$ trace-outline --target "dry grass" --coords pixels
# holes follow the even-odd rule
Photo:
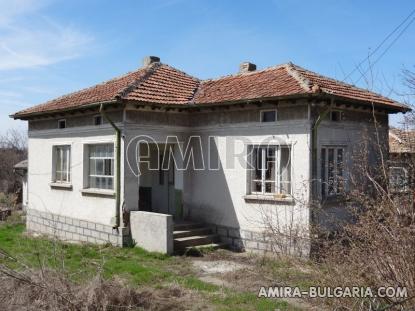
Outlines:
[[[192,309],[194,294],[176,284],[155,290],[151,288],[138,289],[130,286],[122,279],[116,278],[106,280],[98,275],[88,282],[80,285],[69,281],[67,277],[55,271],[27,271],[23,274],[5,276],[0,279],[0,305],[3,310],[59,310],[63,311],[82,310],[94,311],[103,310],[177,310]]]

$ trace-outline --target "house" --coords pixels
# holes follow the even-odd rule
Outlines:
[[[173,248],[220,241],[238,249],[262,250],[289,245],[306,256],[310,251],[310,227],[315,219],[310,202],[334,201],[351,188],[350,177],[355,162],[353,155],[364,141],[371,143],[377,133],[387,151],[388,133],[388,114],[409,111],[408,107],[377,94],[320,75],[290,63],[259,70],[251,63],[241,63],[239,73],[215,79],[201,80],[161,62],[157,56],[145,57],[142,67],[125,75],[16,113],[11,117],[29,122],[29,152],[27,230],[56,235],[65,239],[122,245],[132,236],[136,243],[148,249],[171,252]],[[376,148],[369,148],[370,167],[377,168]],[[295,238],[284,233],[296,231]]]
[[[415,131],[411,130],[406,130],[394,128],[390,128],[389,133],[389,183],[391,192],[396,199],[399,199],[401,203],[412,207],[414,203],[413,199],[415,175]]]
[[[28,189],[27,180],[28,162],[27,160],[23,160],[18,163],[13,167],[15,174],[19,175],[21,179],[21,187],[20,191],[21,195],[21,205],[23,210],[26,210],[28,203]]]

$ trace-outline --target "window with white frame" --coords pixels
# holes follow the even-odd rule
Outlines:
[[[250,181],[250,194],[284,194],[288,195],[291,194],[291,148],[288,146],[251,146],[250,149],[251,168]]]
[[[343,193],[344,189],[344,147],[336,147],[328,146],[321,149],[321,191],[322,197],[325,197],[337,195]]]
[[[88,154],[89,161],[88,184],[88,188],[105,189],[114,189],[114,144],[96,144],[94,145],[89,145],[88,148],[89,156]]]
[[[54,168],[53,173],[54,171],[53,182],[58,183],[69,183],[71,178],[70,173],[70,167],[71,147],[68,145],[64,145],[60,146],[54,146],[53,149]]]
[[[408,185],[408,174],[407,170],[403,167],[390,167],[389,170],[389,179],[391,190],[395,192],[403,192],[407,191]]]

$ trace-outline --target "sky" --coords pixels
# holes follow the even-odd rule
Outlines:
[[[0,0],[0,134],[11,128],[26,129],[26,122],[11,120],[8,115],[23,109],[112,78],[141,67],[142,58],[148,55],[160,56],[162,62],[173,66],[199,78],[213,78],[236,73],[242,61],[252,61],[259,69],[291,61],[300,66],[337,79],[370,89],[399,101],[411,104],[415,102],[404,82],[403,69],[415,70],[415,22],[411,23],[414,14],[392,36],[388,36],[415,8],[415,2],[408,0],[389,1],[327,0],[306,1],[292,0],[247,1],[215,0],[206,1],[196,0],[111,1],[107,0]],[[391,117],[391,124],[396,126],[403,117],[399,114]]]

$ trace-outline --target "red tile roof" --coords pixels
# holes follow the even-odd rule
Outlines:
[[[408,111],[408,107],[378,94],[317,74],[290,63],[268,68],[260,71],[248,72],[216,79],[202,81],[172,67],[159,63],[154,63],[148,66],[114,79],[80,91],[72,93],[39,105],[20,111],[13,115],[14,118],[23,118],[35,114],[40,114],[62,110],[74,109],[103,102],[114,101],[121,99],[140,102],[163,104],[182,105],[190,104],[197,105],[261,99],[268,98],[276,98],[284,96],[302,96],[315,93],[329,94],[348,99],[362,102],[380,104],[390,108],[395,111]]]
[[[202,81],[193,101],[198,104],[204,104],[225,102],[258,99],[308,93],[294,77],[290,73],[285,65],[265,69],[265,70],[249,72],[231,76],[223,77],[218,79]]]

